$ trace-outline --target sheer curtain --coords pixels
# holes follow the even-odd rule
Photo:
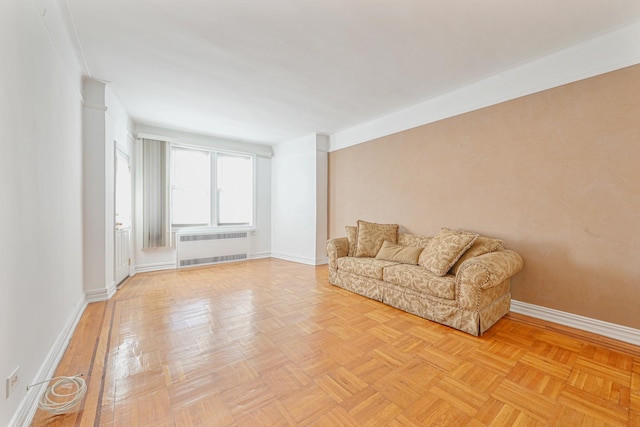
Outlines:
[[[143,166],[143,248],[169,247],[168,183],[168,154],[169,144],[165,141],[142,139]]]

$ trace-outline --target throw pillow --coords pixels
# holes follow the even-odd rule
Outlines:
[[[381,260],[393,261],[405,264],[411,264],[415,265],[418,264],[418,260],[423,248],[398,245],[385,240],[381,248],[375,258]]]
[[[440,232],[432,239],[421,254],[419,260],[419,264],[438,276],[444,276],[455,263],[474,242],[478,238],[478,234],[461,231],[454,231],[443,227]]]
[[[398,226],[397,224],[382,224],[370,223],[365,221],[359,220],[358,225],[356,252],[355,257],[375,257],[380,249],[385,240],[395,244],[397,242]]]
[[[470,248],[462,255],[451,269],[450,272],[455,275],[459,270],[463,262],[471,258],[486,254],[497,250],[504,249],[503,242],[502,240],[487,238],[480,235]]]
[[[356,251],[357,239],[357,227],[355,226],[345,226],[346,235],[348,240],[349,245],[348,256],[351,257],[355,256]]]

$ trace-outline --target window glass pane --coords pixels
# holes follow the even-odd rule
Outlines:
[[[172,151],[171,164],[171,203],[172,225],[209,225],[211,217],[211,170],[210,153],[206,151],[177,148],[173,147]]]
[[[217,159],[217,194],[218,224],[252,224],[253,220],[253,157],[222,154],[218,154]]]

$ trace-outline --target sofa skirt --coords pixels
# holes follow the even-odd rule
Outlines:
[[[340,272],[336,270],[329,270],[329,277],[330,283],[355,293],[429,320],[452,327],[475,336],[479,336],[487,330],[501,318],[509,312],[511,296],[509,291],[495,299],[492,303],[478,311],[465,310],[459,306],[456,300],[447,300],[424,294],[419,293],[414,290],[390,284],[386,282],[360,276],[347,272]],[[509,289],[508,282],[505,289]]]

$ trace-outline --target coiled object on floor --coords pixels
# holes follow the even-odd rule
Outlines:
[[[43,410],[56,415],[67,413],[69,411],[81,402],[85,395],[87,390],[86,382],[82,379],[83,374],[72,376],[65,376],[55,377],[47,381],[55,381],[45,390],[38,403],[38,407]],[[63,391],[71,385],[71,391]]]

